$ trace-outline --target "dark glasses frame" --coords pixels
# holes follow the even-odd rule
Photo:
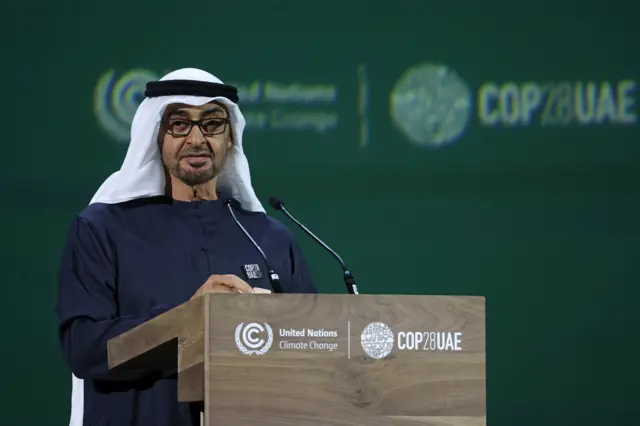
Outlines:
[[[165,125],[165,132],[170,135],[175,136],[181,137],[189,135],[192,130],[194,125],[197,125],[203,135],[208,136],[213,136],[221,134],[225,132],[227,127],[230,123],[230,118],[223,118],[213,117],[199,120],[193,120],[185,118],[178,118],[168,119]],[[190,127],[184,132],[175,133],[171,128],[171,123],[177,121],[181,121],[188,122]],[[209,132],[209,133],[204,130],[203,123],[208,121],[221,122],[222,125],[213,132]]]

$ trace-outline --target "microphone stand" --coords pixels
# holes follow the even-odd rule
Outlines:
[[[288,212],[280,200],[270,200],[272,206],[278,210],[282,211],[286,216],[326,250],[336,259],[337,259],[341,266],[343,271],[343,280],[347,289],[350,294],[359,294],[356,284],[355,279],[344,262],[338,254],[316,236],[306,227]]]

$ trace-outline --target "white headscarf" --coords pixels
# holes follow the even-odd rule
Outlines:
[[[170,96],[154,98],[146,98],[139,106],[133,119],[131,129],[131,139],[128,150],[120,170],[112,174],[101,186],[91,200],[89,204],[98,203],[114,204],[140,198],[165,195],[165,177],[161,155],[157,141],[161,118],[167,106],[176,103],[194,106],[200,106],[215,100],[225,105],[228,109],[234,140],[232,148],[218,177],[217,188],[239,201],[245,210],[260,212],[266,211],[256,196],[251,184],[250,169],[242,147],[242,137],[246,122],[237,104],[224,97]],[[72,388],[70,426],[82,426],[84,411],[84,381],[72,374]],[[182,68],[166,75],[160,80],[191,80],[222,83],[220,79],[204,71],[193,68]]]
[[[218,177],[217,188],[239,201],[245,210],[265,212],[264,208],[256,196],[251,184],[250,169],[242,147],[242,137],[246,122],[237,104],[224,97],[165,96],[144,99],[138,108],[132,122],[131,131],[131,139],[126,156],[120,169],[109,177],[102,185],[91,200],[90,204],[99,202],[113,204],[139,198],[156,196],[165,194],[165,178],[161,155],[157,141],[161,117],[168,105],[178,103],[194,106],[200,106],[215,100],[225,105],[228,109],[234,140],[232,148]],[[190,80],[223,83],[220,79],[202,70],[191,68],[182,68],[166,75],[160,80]]]

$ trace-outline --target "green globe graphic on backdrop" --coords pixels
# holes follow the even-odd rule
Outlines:
[[[464,134],[471,116],[472,93],[465,81],[445,65],[439,64],[420,64],[409,69],[398,79],[390,95],[390,115],[395,125],[408,139],[412,143],[419,146],[434,147],[440,147],[451,143],[457,140]]]

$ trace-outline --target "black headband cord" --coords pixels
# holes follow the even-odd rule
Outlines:
[[[212,97],[224,97],[235,103],[239,102],[238,92],[237,88],[233,86],[220,83],[207,82],[203,81],[185,80],[164,80],[149,82],[146,84],[145,97],[152,98],[167,96],[189,96]]]

